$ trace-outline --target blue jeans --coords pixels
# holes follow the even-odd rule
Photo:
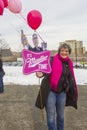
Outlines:
[[[48,98],[46,107],[47,121],[48,129],[51,130],[64,130],[64,110],[66,102],[66,93],[64,92],[59,93],[55,93],[52,91],[50,91]],[[55,121],[55,110],[56,112],[56,117],[57,115],[56,120],[56,124]],[[57,127],[56,129],[56,125],[57,123]]]

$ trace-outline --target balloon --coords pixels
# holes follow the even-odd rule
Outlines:
[[[0,0],[0,15],[3,15],[4,8],[4,4],[2,0]]]
[[[11,12],[16,13],[20,13],[20,12],[22,8],[22,2],[21,4],[20,0],[9,0],[8,4],[8,8]]]
[[[42,16],[40,12],[36,10],[34,10],[30,11],[27,15],[27,21],[29,26],[34,30],[36,30],[40,25],[42,21]]]
[[[2,0],[4,4],[4,7],[7,7],[8,5],[8,0]]]

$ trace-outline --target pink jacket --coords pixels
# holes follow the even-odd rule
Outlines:
[[[51,88],[55,91],[57,91],[57,86],[62,73],[62,63],[60,59],[59,58],[59,54],[56,54],[53,59],[52,66],[52,71],[50,75],[50,84]],[[75,81],[75,85],[76,83],[75,77],[73,69],[73,64],[71,60],[69,60],[71,59],[67,57],[66,60],[68,61],[72,75]],[[76,93],[78,99],[78,88],[76,84]]]

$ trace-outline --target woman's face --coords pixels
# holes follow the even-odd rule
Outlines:
[[[68,57],[69,56],[69,52],[68,48],[61,48],[60,52],[60,56],[64,58]]]

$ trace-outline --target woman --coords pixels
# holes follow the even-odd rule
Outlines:
[[[71,50],[70,46],[65,43],[61,45],[58,50],[58,54],[57,54],[53,57],[52,64],[52,71],[49,76],[48,81],[46,81],[46,82],[43,78],[44,81],[45,83],[44,84],[47,82],[49,82],[49,89],[50,87],[47,97],[44,104],[44,99],[42,100],[44,105],[45,105],[47,117],[48,130],[64,130],[64,110],[65,106],[72,106],[77,109],[77,104],[78,92],[76,83],[73,68],[73,64],[69,56],[71,52]],[[39,72],[38,74],[37,72],[37,76],[40,78],[43,74]],[[56,129],[55,120],[55,112],[57,117],[56,120],[57,127]],[[43,93],[42,91],[42,94],[44,97]],[[43,84],[41,85],[44,87]],[[43,81],[41,82],[43,83]],[[56,113],[55,111],[56,109]]]

